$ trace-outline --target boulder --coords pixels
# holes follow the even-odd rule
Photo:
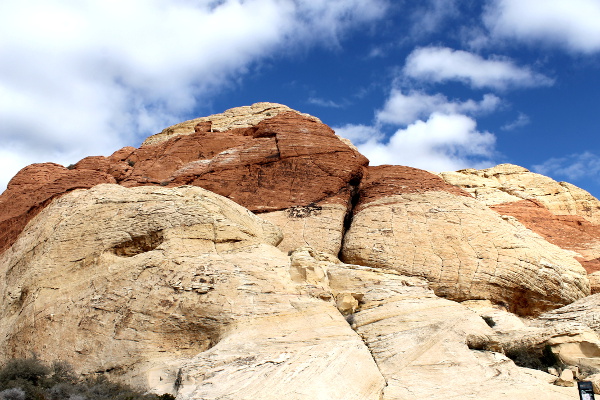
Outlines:
[[[231,201],[198,187],[166,188],[145,187],[127,188],[117,185],[100,185],[88,190],[77,190],[56,199],[29,223],[27,230],[0,258],[0,358],[27,356],[33,352],[44,360],[60,359],[71,363],[80,374],[102,374],[161,393],[170,392],[182,399],[205,398],[280,398],[379,399],[385,383],[368,349],[348,324],[332,300],[327,301],[303,292],[292,279],[290,258],[274,247],[281,239],[281,230]]]
[[[361,183],[358,203],[354,210],[351,226],[345,236],[341,256],[344,262],[369,266],[395,269],[404,274],[426,278],[437,295],[458,301],[473,299],[488,299],[506,305],[510,311],[523,315],[532,315],[568,304],[591,293],[585,271],[571,254],[549,243],[514,220],[505,219],[462,190],[425,171],[399,166],[369,167],[368,173]]]

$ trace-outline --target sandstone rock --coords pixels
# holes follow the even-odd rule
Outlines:
[[[317,118],[294,110],[284,105],[275,103],[262,102],[246,106],[238,107],[229,109],[219,114],[198,118],[180,123],[167,128],[161,132],[146,139],[142,145],[143,146],[155,144],[163,142],[180,135],[189,135],[197,131],[210,132],[222,132],[236,128],[245,128],[253,126],[264,120],[285,112],[293,112],[318,122],[322,122]]]
[[[0,196],[0,253],[6,250],[16,239],[28,222],[40,212],[54,198],[72,190],[80,188],[89,188],[101,183],[115,183],[114,178],[106,173],[100,173],[96,171],[86,170],[77,171],[68,169],[60,165],[51,163],[33,164],[22,169],[9,183],[6,190]]]
[[[489,205],[493,205],[522,200],[537,200],[555,215],[578,215],[595,224],[600,224],[600,202],[584,190],[565,182],[557,182],[550,178],[539,174],[533,173],[522,167],[509,164],[501,164],[495,167],[481,170],[469,169],[453,172],[443,172],[439,174],[446,182],[460,187],[472,194],[478,199]]]
[[[439,175],[449,183],[459,186],[501,214],[513,216],[530,229],[541,235],[550,242],[562,248],[577,252],[580,261],[589,273],[600,270],[600,202],[587,192],[571,184],[564,182],[557,182],[548,177],[533,173],[524,168],[508,164],[502,164],[492,168],[481,170],[468,169],[455,172],[444,172]]]
[[[591,293],[594,294],[600,293],[600,271],[592,273],[590,275],[589,273],[588,277],[590,284]]]
[[[459,301],[471,299],[487,299],[507,305],[510,311],[520,314],[535,314],[570,303],[589,294],[589,284],[584,270],[570,254],[544,240],[515,221],[506,221],[479,201],[426,172],[398,166],[369,167],[367,176],[361,184],[360,200],[355,210],[351,226],[345,236],[341,257],[345,262],[376,267],[392,268],[404,274],[427,278],[437,295]]]
[[[300,247],[307,246],[332,254],[338,254],[341,248],[344,229],[344,222],[349,211],[347,205],[339,204],[310,204],[306,206],[296,206],[280,211],[261,213],[260,217],[280,227],[284,233],[284,238],[278,247],[285,252],[292,251]]]
[[[596,374],[586,377],[586,380],[592,382],[593,387],[595,395],[596,394],[600,394],[600,374]]]
[[[538,321],[539,325],[545,327],[551,326],[557,323],[578,323],[590,328],[600,336],[600,294],[596,294],[584,298],[561,308],[545,313],[539,316]]]
[[[0,251],[9,247],[32,216],[55,197],[77,188],[88,188],[100,183],[117,183],[126,187],[147,186],[159,186],[172,187],[184,185],[199,186],[227,197],[255,212],[278,212],[269,218],[284,227],[286,240],[281,247],[286,251],[308,244],[320,249],[334,253],[339,251],[344,222],[355,188],[358,184],[368,160],[343,142],[331,129],[314,118],[280,107],[262,104],[243,109],[251,111],[251,117],[244,111],[226,112],[227,117],[214,117],[214,121],[222,121],[221,128],[238,127],[220,132],[211,132],[205,123],[201,123],[185,135],[167,136],[172,138],[136,149],[129,147],[121,149],[109,157],[86,157],[70,169],[56,165],[32,166],[21,171],[0,197],[0,204],[8,204],[0,213],[0,233]],[[306,209],[315,211],[308,214],[300,212]]]
[[[114,378],[161,392],[177,393],[179,398],[278,398],[379,399],[385,382],[367,348],[346,322],[334,303],[302,292],[292,280],[290,258],[274,247],[282,239],[279,229],[225,198],[197,187],[169,188],[140,187],[127,189],[117,185],[100,185],[88,190],[74,191],[56,200],[31,221],[26,232],[0,258],[0,358],[29,355],[32,351],[45,360],[61,359],[71,362],[82,374],[107,373]]]
[[[462,398],[495,399],[535,399],[542,392],[547,399],[567,399],[572,397],[572,391],[550,385],[556,378],[542,372],[516,367],[507,357],[487,350],[499,350],[494,333],[479,316],[457,303],[436,297],[423,280],[417,278],[403,276],[391,269],[381,269],[340,263],[308,249],[301,249],[291,255],[293,259],[297,255],[306,265],[317,266],[327,273],[327,284],[333,295],[344,291],[359,299],[357,311],[347,316],[347,320],[366,343],[387,383],[382,395],[383,400],[420,398],[435,399]],[[326,288],[325,281],[321,281],[322,288]]]
[[[555,385],[559,386],[570,387],[575,386],[573,372],[568,369],[564,369],[558,378],[555,382]]]

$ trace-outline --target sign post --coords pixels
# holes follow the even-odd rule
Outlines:
[[[580,400],[595,400],[592,382],[588,381],[580,381],[582,382],[578,382],[578,388]]]

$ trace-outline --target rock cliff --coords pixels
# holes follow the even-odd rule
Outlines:
[[[590,296],[591,266],[597,254],[598,201],[574,186],[555,182],[515,166],[439,174],[401,166],[368,167],[368,160],[318,119],[273,103],[261,103],[178,124],[150,138],[138,149],[127,147],[108,157],[91,156],[67,168],[54,164],[35,164],[20,171],[0,197],[0,362],[34,353],[44,360],[65,359],[84,375],[104,375],[160,393],[172,393],[179,399],[385,399],[431,398],[534,399],[569,399],[577,395],[566,373],[583,379],[600,371],[596,296]],[[555,365],[542,364],[548,350],[560,361]],[[544,371],[523,367],[523,354]],[[570,234],[588,238],[575,248]],[[561,378],[551,374],[563,368]]]

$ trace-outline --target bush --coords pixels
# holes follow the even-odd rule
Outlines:
[[[50,367],[35,358],[9,360],[4,367],[0,369],[0,400],[109,400],[172,400],[176,398],[170,394],[164,394],[160,396],[153,394],[145,394],[141,391],[123,384],[112,382],[103,376],[85,379],[77,377],[70,365],[63,361],[54,361]]]

